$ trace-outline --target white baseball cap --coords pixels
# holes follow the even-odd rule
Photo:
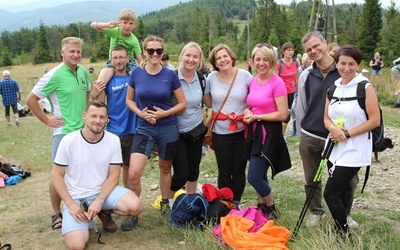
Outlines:
[[[5,76],[9,76],[10,74],[11,73],[7,70],[3,71],[3,75],[2,73],[3,77]]]

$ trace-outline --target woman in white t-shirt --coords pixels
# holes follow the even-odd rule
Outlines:
[[[341,77],[335,81],[336,88],[330,101],[327,97],[326,103],[324,119],[325,128],[329,130],[329,135],[327,139],[335,142],[332,152],[328,158],[329,177],[325,186],[324,197],[329,208],[336,225],[337,232],[344,238],[350,237],[346,215],[346,203],[343,202],[348,184],[358,172],[362,166],[367,166],[371,164],[372,150],[372,137],[368,132],[380,124],[380,115],[377,96],[373,87],[369,82],[365,86],[365,112],[359,105],[357,99],[348,100],[348,98],[357,97],[357,89],[358,83],[368,79],[357,73],[362,59],[361,51],[355,45],[347,45],[339,49],[334,56],[335,63]]]

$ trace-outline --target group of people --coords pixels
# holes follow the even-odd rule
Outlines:
[[[366,85],[366,103],[368,118],[354,102],[347,102],[343,105],[332,104],[326,97],[327,89],[334,84],[337,86],[335,95],[346,97],[354,94],[357,83],[365,78],[357,73],[362,55],[355,46],[344,46],[331,56],[325,39],[317,32],[311,32],[303,37],[302,43],[307,55],[302,57],[315,62],[298,72],[299,64],[292,60],[294,45],[286,42],[282,50],[282,61],[278,62],[276,52],[270,44],[262,43],[256,45],[251,54],[251,64],[257,75],[253,77],[247,70],[236,68],[237,56],[227,44],[215,45],[208,58],[214,70],[205,76],[200,72],[204,67],[204,57],[200,46],[194,42],[186,44],[178,57],[179,65],[175,71],[163,66],[164,43],[162,38],[150,34],[144,39],[142,49],[132,31],[136,24],[136,17],[132,10],[122,10],[118,22],[94,22],[89,26],[110,36],[110,60],[91,87],[88,71],[80,65],[83,41],[75,37],[65,37],[61,43],[62,62],[43,76],[28,95],[26,102],[35,116],[47,126],[54,128],[52,152],[52,176],[49,187],[51,201],[54,212],[51,221],[53,229],[61,228],[65,243],[69,249],[83,249],[89,238],[89,222],[98,214],[105,231],[114,232],[118,229],[110,214],[126,215],[126,219],[121,225],[121,230],[128,231],[135,227],[143,206],[140,197],[142,190],[141,178],[151,153],[156,149],[159,159],[161,202],[161,215],[167,218],[172,205],[174,193],[185,186],[187,194],[196,192],[204,136],[207,130],[203,118],[203,106],[213,109],[210,119],[214,120],[212,144],[218,169],[218,188],[228,187],[233,190],[235,204],[240,205],[246,182],[246,165],[249,160],[247,179],[257,192],[257,206],[271,219],[279,219],[280,213],[273,199],[267,173],[271,168],[271,177],[291,167],[290,155],[283,135],[288,121],[297,86],[296,124],[301,137],[299,149],[303,164],[306,182],[305,189],[308,196],[326,141],[331,140],[337,143],[330,157],[329,176],[324,195],[339,232],[348,236],[348,217],[357,182],[356,175],[361,166],[370,164],[371,154],[368,131],[377,126],[379,121],[376,95],[371,84]],[[322,188],[320,183],[310,206],[309,225],[315,225],[325,212],[322,202]],[[37,101],[48,96],[53,105],[53,116],[45,115]],[[89,202],[88,211],[81,210],[79,203],[83,197]],[[122,165],[124,187],[117,185]],[[343,126],[337,124],[338,118],[346,120]]]

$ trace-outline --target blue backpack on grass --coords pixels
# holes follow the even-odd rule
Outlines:
[[[209,204],[205,197],[197,193],[192,194],[182,194],[177,197],[173,205],[170,216],[170,223],[172,227],[189,227],[197,228],[201,229],[206,222],[209,208]]]

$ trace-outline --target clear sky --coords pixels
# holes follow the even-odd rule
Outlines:
[[[68,3],[86,1],[84,0],[27,0],[13,0],[11,1],[1,0],[0,8],[12,12],[17,12],[27,10],[32,10],[47,7],[52,7]],[[364,3],[364,0],[335,0],[335,4],[348,3],[360,3],[360,4]],[[380,0],[383,8],[389,8],[391,0]],[[293,0],[274,0],[279,4],[290,4]],[[332,4],[332,0],[328,0],[328,4],[330,5]],[[399,0],[392,0],[397,3]],[[171,4],[174,4],[175,1],[171,1]],[[395,6],[399,7],[398,2]],[[162,0],[167,2],[170,0]],[[131,0],[134,1],[141,1],[139,0]],[[103,1],[101,0],[94,0],[97,1]],[[302,1],[298,0],[296,1]]]

